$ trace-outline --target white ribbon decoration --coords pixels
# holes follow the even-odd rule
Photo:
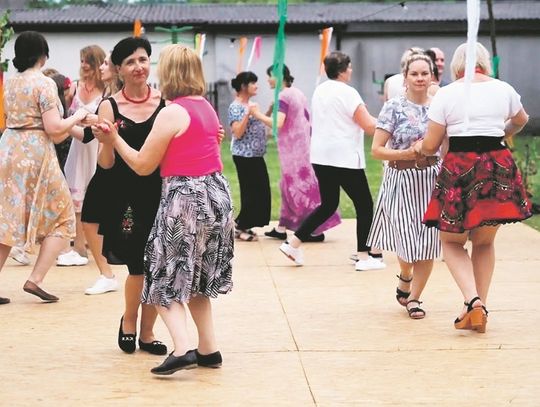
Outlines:
[[[467,25],[468,23],[466,50],[466,60],[464,76],[464,103],[463,103],[465,115],[463,129],[463,133],[467,132],[469,128],[469,116],[468,107],[470,99],[471,84],[475,74],[476,62],[477,58],[476,51],[476,47],[480,18],[480,0],[467,0]]]

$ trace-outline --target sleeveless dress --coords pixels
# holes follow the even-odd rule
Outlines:
[[[106,209],[100,222],[99,233],[103,235],[103,254],[110,264],[126,264],[131,275],[143,275],[144,250],[158,209],[161,193],[161,177],[158,169],[148,176],[137,175],[125,162],[119,154],[115,152],[115,162],[112,168],[106,171],[110,185],[109,196],[100,197],[105,201]],[[130,147],[140,151],[152,127],[157,114],[165,105],[163,98],[155,111],[146,121],[137,123],[119,113],[115,98],[109,97],[114,115],[114,120],[118,127],[118,133]]]
[[[99,144],[96,139],[86,144],[74,138],[73,138],[69,150],[64,169],[65,174],[72,197],[76,213],[81,213],[84,198],[87,187],[96,170],[98,149]],[[72,103],[68,111],[70,116],[82,107],[91,113],[94,113],[102,99],[100,95],[85,105],[80,99],[78,93],[75,93]]]
[[[24,246],[26,251],[33,253],[36,243],[50,236],[72,238],[75,234],[75,220],[73,206],[68,187],[59,165],[53,142],[45,132],[42,117],[43,113],[59,105],[55,82],[38,71],[27,71],[16,75],[6,81],[4,102],[7,116],[6,129],[0,140],[0,243],[9,246]]]

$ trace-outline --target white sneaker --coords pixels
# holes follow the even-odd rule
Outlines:
[[[112,278],[108,278],[102,275],[99,278],[92,287],[86,289],[84,294],[91,295],[102,294],[108,292],[117,291],[119,286],[118,282],[115,277]]]
[[[358,271],[377,270],[386,268],[386,264],[380,260],[377,259],[370,256],[366,259],[359,259],[355,264],[355,269]]]
[[[75,250],[70,250],[69,252],[59,255],[56,262],[56,266],[80,266],[87,265],[89,261],[87,257],[80,256]]]
[[[14,246],[11,249],[9,256],[16,261],[22,265],[28,265],[30,264],[30,260],[28,256],[22,248]]]
[[[298,265],[303,265],[304,263],[303,257],[303,253],[301,248],[295,248],[291,246],[288,242],[285,242],[280,245],[279,250],[284,253],[287,257],[293,261]]]

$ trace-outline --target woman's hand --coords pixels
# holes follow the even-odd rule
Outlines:
[[[119,136],[115,125],[107,119],[103,119],[103,121],[91,126],[93,134],[100,142],[104,144],[113,145],[117,137]]]
[[[98,123],[98,115],[90,113],[88,113],[84,119],[80,122],[81,126],[86,127],[88,127]]]
[[[408,149],[400,150],[400,155],[399,160],[415,160],[418,158],[418,154],[415,150],[414,146],[411,145]]]
[[[89,112],[85,109],[83,108],[79,108],[73,115],[77,122],[82,122],[89,114]]]
[[[222,125],[220,123],[218,132],[217,134],[218,144],[222,144],[221,143],[225,137],[225,131]]]
[[[421,156],[422,155],[421,152],[423,141],[424,140],[420,139],[413,143],[411,146],[413,148],[417,155]]]

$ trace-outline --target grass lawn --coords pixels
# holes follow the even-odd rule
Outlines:
[[[540,137],[528,136],[517,136],[515,140],[515,147],[514,155],[519,165],[523,170],[526,157],[527,147],[529,151],[529,173],[528,178],[531,185],[530,191],[533,195],[533,202],[540,205],[540,174],[536,171],[539,163],[538,156],[540,152]],[[265,159],[269,171],[272,200],[272,209],[271,218],[276,221],[279,217],[280,203],[280,194],[279,190],[280,170],[276,143],[272,138],[268,143],[267,153]],[[222,145],[222,158],[224,165],[224,173],[229,181],[235,206],[235,213],[238,213],[240,198],[238,181],[235,168],[230,151],[230,142],[224,141]],[[382,174],[382,166],[380,161],[373,159],[369,153],[372,139],[366,137],[365,147],[367,163],[366,173],[374,202],[376,201]],[[347,196],[342,190],[340,202],[340,210],[342,218],[354,218],[354,206]],[[524,223],[540,231],[540,215],[535,215]]]

